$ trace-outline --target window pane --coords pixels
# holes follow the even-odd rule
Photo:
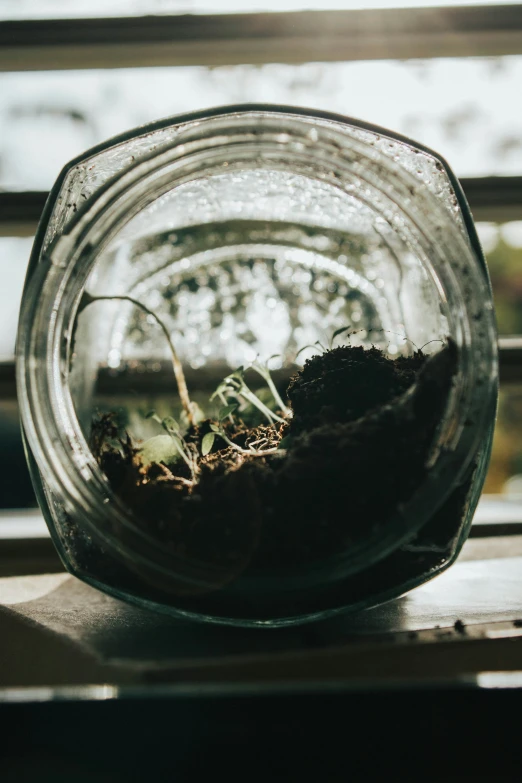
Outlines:
[[[522,333],[522,221],[514,221],[500,225],[489,223],[478,223],[477,227],[483,248],[488,260],[494,295],[499,333],[507,335]]]
[[[316,10],[334,10],[436,6],[442,7],[453,6],[498,5],[516,4],[518,0],[370,0],[306,0],[215,0],[135,0],[75,0],[74,5],[68,0],[3,0],[0,4],[0,19],[59,18],[74,18],[127,16],[151,14],[202,13],[208,14]]]
[[[2,282],[0,286],[0,361],[11,360],[14,354],[15,342],[19,308],[28,260],[32,244],[32,238],[2,238],[0,240],[0,278]]]
[[[501,388],[499,403],[498,417],[495,430],[491,463],[484,489],[485,493],[499,493],[522,496],[522,433],[521,429],[522,415],[522,385]]]
[[[300,105],[337,112],[378,124],[410,136],[443,154],[459,176],[522,174],[522,131],[519,92],[522,81],[522,56],[506,57],[306,64],[297,66],[276,64],[253,66],[157,68],[70,72],[0,73],[0,188],[47,189],[52,185],[62,165],[88,147],[135,126],[169,115],[229,103],[258,102]]]

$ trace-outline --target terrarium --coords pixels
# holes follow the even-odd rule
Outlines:
[[[217,622],[271,626],[300,622],[382,603],[435,576],[455,560],[469,530],[489,459],[497,392],[496,331],[488,274],[470,214],[458,182],[439,155],[391,132],[335,115],[277,106],[238,106],[174,118],[129,133],[88,152],[65,168],[54,187],[38,231],[23,298],[18,337],[18,390],[28,457],[38,498],[61,558],[69,572],[112,595],[164,612]]]

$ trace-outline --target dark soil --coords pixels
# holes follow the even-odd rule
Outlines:
[[[426,361],[426,357],[419,351],[412,356],[390,360],[379,350],[374,347],[368,350],[361,347],[343,346],[314,357],[306,363],[301,372],[292,378],[287,393],[294,415],[291,422],[291,433],[309,432],[325,425],[352,422],[385,405],[403,393],[414,383],[417,373]]]
[[[292,379],[286,392],[294,416],[277,430],[264,426],[251,429],[241,423],[227,424],[229,439],[243,447],[263,436],[274,446],[283,435],[285,448],[263,457],[240,454],[217,438],[210,454],[200,460],[200,476],[195,486],[187,486],[188,469],[176,462],[176,477],[165,464],[142,465],[137,444],[117,427],[110,413],[93,422],[91,447],[114,492],[131,511],[138,525],[159,541],[166,552],[221,568],[229,583],[240,575],[294,571],[343,553],[386,526],[390,518],[409,500],[426,477],[426,464],[456,370],[456,348],[451,342],[429,358],[418,350],[413,356],[388,359],[380,350],[343,346],[312,358]],[[212,422],[207,421],[187,433],[186,439],[199,447]],[[459,527],[454,513],[451,525]]]

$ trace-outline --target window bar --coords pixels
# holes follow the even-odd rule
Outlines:
[[[522,219],[522,176],[490,177],[462,178],[461,182],[475,220],[480,221],[502,222]],[[25,192],[0,192],[0,236],[30,236],[34,234],[48,194],[44,191],[27,191]]]
[[[12,20],[0,22],[0,71],[163,66],[170,65],[216,65],[365,60],[447,57],[492,56],[522,53],[522,5],[341,10],[198,15],[186,14],[117,18]]]

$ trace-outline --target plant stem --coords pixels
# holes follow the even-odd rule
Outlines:
[[[269,409],[250,389],[245,382],[243,376],[239,379],[234,374],[225,378],[224,383],[232,387],[236,395],[243,397],[243,399],[250,403],[266,416],[270,424],[275,424],[275,421],[284,422],[285,420]]]
[[[285,416],[290,413],[290,409],[286,406],[281,397],[270,375],[268,375],[267,379],[267,383],[276,403]]]
[[[190,487],[194,487],[194,480],[189,480],[179,476],[175,476],[169,469],[167,466],[162,463],[157,463],[163,474],[166,478],[172,481],[180,483],[185,486]]]
[[[222,392],[219,392],[218,395],[224,407],[228,406],[228,402],[225,396]],[[234,424],[234,420],[232,414],[228,414],[228,418],[231,424]]]
[[[241,396],[260,410],[268,419],[271,424],[276,421],[280,422],[284,422],[285,420],[272,411],[260,401],[257,397],[249,388],[245,383],[243,386],[238,392]]]
[[[88,294],[83,295],[88,298],[81,310],[89,304],[96,301],[126,301],[130,303],[152,317],[161,328],[168,343],[170,349],[173,368],[180,399],[190,425],[195,427],[196,423],[182,365],[168,330],[162,320],[150,309],[138,300],[128,295],[116,295],[92,296]]]
[[[216,432],[227,444],[235,450],[242,454],[248,455],[259,456],[263,456],[277,452],[277,447],[271,448],[264,450],[244,449],[231,441],[222,430],[218,433]]]
[[[285,416],[288,416],[290,409],[286,406],[279,393],[272,379],[270,371],[266,368],[256,363],[252,365],[252,369],[256,371],[265,381],[267,384],[276,404]]]
[[[173,441],[176,449],[189,468],[192,474],[193,470],[192,460],[188,458],[185,452],[177,438],[171,435]]]

